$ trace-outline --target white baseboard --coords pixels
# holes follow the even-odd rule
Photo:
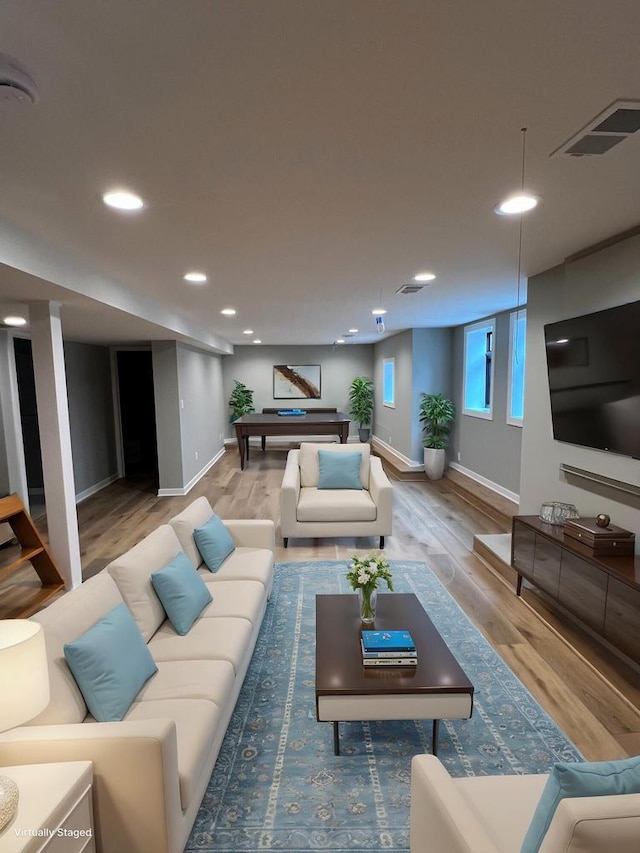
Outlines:
[[[104,479],[98,483],[76,494],[75,499],[77,504],[87,499],[109,485],[113,483],[120,478],[120,474],[116,473]]]
[[[455,462],[450,462],[449,467],[460,472],[471,479],[492,490],[504,497],[518,504],[520,500],[519,494],[515,493],[463,466]]]
[[[407,457],[375,435],[371,436],[371,443],[373,447],[381,452],[391,463],[398,462],[405,467],[417,470],[424,470],[424,464],[411,459]]]
[[[185,496],[196,484],[213,466],[222,456],[225,452],[224,446],[184,487],[172,489],[169,488],[159,489],[157,493],[159,497],[181,496]]]

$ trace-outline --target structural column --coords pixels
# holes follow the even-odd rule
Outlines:
[[[32,347],[41,448],[48,532],[50,548],[68,589],[78,586],[82,581],[69,417],[60,310],[60,304],[53,302],[34,302],[29,305]]]

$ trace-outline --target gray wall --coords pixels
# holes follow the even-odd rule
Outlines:
[[[174,341],[162,341],[152,343],[155,402],[158,444],[159,490],[178,491],[184,488],[201,472],[223,447],[226,405],[223,394],[221,361],[219,356],[194,349]]]
[[[558,470],[561,462],[627,483],[640,485],[640,461],[601,451],[576,446],[553,440],[544,343],[544,324],[638,300],[640,296],[640,237],[633,237],[574,262],[558,266],[530,279],[528,287],[528,314],[525,401],[525,427],[523,433],[520,493],[520,511],[524,514],[537,514],[543,501],[556,500],[572,502],[583,516],[592,516],[604,511],[610,515],[613,523],[640,533],[639,516],[640,501],[632,496],[582,480],[567,478]]]
[[[410,460],[412,451],[411,442],[412,431],[411,418],[413,391],[413,338],[411,330],[390,337],[375,344],[374,373],[375,394],[374,431],[375,436],[392,447]],[[383,363],[386,358],[395,358],[395,408],[382,406]]]
[[[66,341],[64,345],[64,351],[75,486],[75,493],[79,494],[117,475],[117,463],[111,373],[110,350],[105,347]]]
[[[375,378],[376,396],[375,435],[408,459],[423,464],[422,430],[418,415],[421,393],[438,393],[451,394],[451,333],[449,329],[411,329],[375,344]],[[383,366],[385,358],[395,358],[395,409],[382,405],[382,384]]]
[[[157,341],[152,343],[153,376],[157,442],[159,481],[159,490],[182,489],[185,483],[182,464],[182,443],[180,416],[180,396],[179,392],[177,342],[173,341]]]
[[[430,394],[441,393],[452,399],[452,330],[445,328],[414,329],[412,333],[413,351],[413,371],[411,413],[411,459],[423,461],[423,430],[419,418],[419,409],[422,393]]]
[[[334,407],[345,413],[349,414],[349,386],[354,377],[362,375],[373,378],[373,345],[346,344],[333,346],[237,346],[233,355],[223,357],[223,379],[226,420],[226,435],[232,436],[232,428],[228,422],[230,412],[227,402],[234,386],[234,380],[238,380],[254,391],[254,406],[258,413],[264,407],[298,407],[311,410],[315,407]],[[275,400],[273,396],[273,367],[277,364],[319,364],[321,368],[321,400],[296,399],[286,400]],[[357,424],[351,423],[350,434],[357,435]],[[374,428],[377,421],[378,408],[374,412]]]
[[[453,439],[450,448],[450,458],[464,467],[516,494],[520,487],[520,464],[522,437],[522,427],[506,423],[507,411],[509,342],[509,312],[504,312],[495,316],[493,414],[492,420],[463,415],[464,331],[464,326],[456,327],[453,333],[453,374],[454,400],[457,414],[452,435]],[[530,414],[525,406],[525,422]],[[526,357],[528,366],[530,354],[527,349]]]
[[[178,375],[180,400],[184,401],[184,408],[180,409],[182,444],[182,467],[185,484],[191,481],[222,449],[227,425],[227,407],[223,392],[222,363],[221,357],[178,344]]]

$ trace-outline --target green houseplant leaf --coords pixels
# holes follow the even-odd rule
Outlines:
[[[448,446],[450,429],[449,425],[455,418],[455,407],[452,401],[440,394],[430,394],[422,393],[419,408],[419,419],[422,424],[425,435],[423,442],[424,448],[443,449]]]
[[[349,391],[350,413],[354,419],[358,422],[360,429],[371,422],[374,404],[374,388],[372,380],[364,376],[358,376],[352,380]]]
[[[253,401],[253,390],[249,389],[241,382],[234,380],[235,385],[229,399],[228,403],[232,411],[230,417],[230,422],[232,423],[243,415],[255,412]]]

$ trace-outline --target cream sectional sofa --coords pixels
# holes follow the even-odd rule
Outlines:
[[[33,617],[44,626],[49,663],[51,702],[42,714],[26,725],[0,735],[0,765],[39,763],[86,759],[94,762],[94,814],[97,849],[103,853],[176,853],[183,850],[196,816],[252,655],[273,580],[274,525],[272,521],[225,520],[237,547],[215,574],[203,565],[192,534],[213,515],[207,499],[199,498],[179,515],[157,529],[99,573]],[[122,601],[128,606],[159,669],[145,684],[121,722],[96,722],[91,716],[64,658],[63,643],[74,640]],[[182,549],[198,569],[213,597],[185,636],[175,633],[151,584],[150,574],[168,564]]]

